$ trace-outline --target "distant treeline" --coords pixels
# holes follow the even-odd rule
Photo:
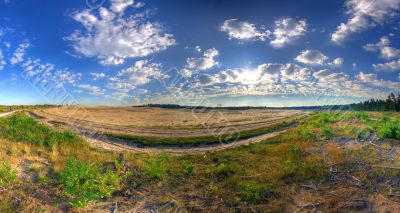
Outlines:
[[[286,107],[274,107],[260,106],[256,107],[250,106],[226,107],[197,106],[186,106],[174,104],[148,104],[137,106],[135,107],[155,107],[169,109],[190,109],[190,110],[194,109],[205,110],[214,109],[237,110],[262,109],[281,109],[304,110],[354,110],[358,111],[362,110],[369,111],[400,111],[400,94],[396,97],[394,93],[391,93],[387,99],[372,99],[358,103],[356,103],[345,105],[335,105],[313,106],[308,106]]]
[[[352,104],[350,104],[350,107],[355,110],[377,111],[400,111],[400,94],[397,95],[397,96],[393,93],[391,93],[388,97],[387,99],[371,99],[363,102]]]

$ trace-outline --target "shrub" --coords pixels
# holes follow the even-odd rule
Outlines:
[[[273,194],[269,188],[264,184],[259,183],[254,181],[246,181],[241,183],[240,184],[240,190],[237,194],[240,198],[241,200],[246,201],[252,203],[260,203],[261,201],[265,201],[273,195]]]
[[[13,183],[16,181],[17,177],[17,173],[15,169],[11,167],[11,165],[3,161],[0,167],[0,185],[2,186]]]
[[[235,172],[235,169],[231,166],[224,163],[220,163],[216,168],[213,173],[214,173],[214,175],[217,179],[221,180],[225,179]]]
[[[170,156],[166,154],[161,154],[157,159],[148,161],[147,164],[148,165],[144,167],[143,171],[144,173],[152,178],[156,179],[165,177],[168,173],[169,169],[168,168],[168,163],[170,159]]]
[[[329,139],[333,137],[333,134],[330,128],[328,127],[323,127],[322,130],[322,132],[324,139]]]
[[[79,208],[85,206],[89,202],[93,200],[108,197],[114,192],[119,185],[120,181],[122,180],[122,176],[118,172],[114,172],[109,169],[103,173],[101,173],[99,167],[89,162],[81,161],[74,159],[69,159],[66,166],[63,171],[60,172],[59,178],[62,183],[64,191],[64,194],[72,198],[70,205]]]
[[[297,133],[297,135],[301,138],[308,139],[310,140],[315,138],[315,136],[311,130],[310,128],[306,128],[302,127],[304,128],[298,128]]]
[[[192,163],[187,163],[183,162],[181,165],[181,167],[185,170],[187,174],[191,175],[194,171],[195,167]]]
[[[384,138],[391,139],[395,139],[400,140],[400,123],[395,121],[388,121],[380,123],[377,127],[377,132],[379,137]]]
[[[0,126],[4,127],[0,133],[0,137],[1,136],[8,139],[12,141],[33,143],[38,145],[51,147],[56,144],[60,144],[64,143],[71,144],[75,144],[83,141],[78,136],[70,131],[58,131],[54,130],[47,126],[43,124],[39,123],[32,118],[20,114],[16,114],[6,118],[0,119]]]

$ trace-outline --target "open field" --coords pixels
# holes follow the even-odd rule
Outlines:
[[[308,112],[292,110],[269,110],[265,109],[249,110],[206,110],[168,109],[136,107],[59,107],[34,111],[34,116],[44,122],[59,127],[67,128],[81,132],[93,132],[122,140],[128,142],[130,141],[143,146],[182,145],[191,145],[225,143],[229,143],[239,139],[245,139],[261,135],[288,125],[292,123],[296,120],[306,116]]]
[[[119,151],[109,151],[92,147],[71,132],[57,130],[42,124],[22,113],[0,119],[1,132],[0,147],[0,187],[2,191],[0,195],[0,212],[59,212],[77,211],[92,212],[110,212],[116,207],[119,212],[172,212],[178,210],[182,212],[203,212],[212,210],[219,212],[310,212],[314,211],[331,212],[400,212],[399,196],[400,160],[400,113],[373,113],[351,112],[349,113],[317,113],[302,121],[299,126],[294,127],[283,133],[254,144],[232,148],[210,153],[176,156],[163,153],[153,154]]]

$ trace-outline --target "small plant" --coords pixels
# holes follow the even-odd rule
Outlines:
[[[400,140],[400,123],[395,121],[387,121],[385,122],[381,122],[377,127],[377,132],[379,137],[384,138],[391,139],[395,139]]]
[[[145,167],[144,166],[143,172],[150,177],[154,179],[157,179],[165,177],[168,173],[169,169],[168,167],[168,163],[170,159],[170,156],[166,154],[161,154],[157,159],[148,161],[148,165]]]
[[[5,162],[1,162],[3,163],[0,166],[0,186],[2,186],[13,183],[16,181],[17,177],[17,173],[15,169],[9,164]]]
[[[0,137],[1,136],[8,139],[12,141],[32,143],[37,145],[51,147],[57,144],[77,144],[83,141],[75,134],[69,131],[58,131],[51,128],[43,124],[39,123],[33,119],[24,115],[19,114],[15,114],[6,118],[0,119],[0,126],[4,127],[0,133]]]
[[[315,136],[312,131],[308,128],[299,128],[297,131],[297,135],[301,138],[308,139],[310,140],[315,138]]]
[[[84,207],[88,203],[93,200],[108,197],[114,192],[119,185],[120,181],[122,180],[122,176],[118,172],[114,172],[110,169],[101,174],[99,168],[95,165],[89,162],[85,162],[79,161],[75,159],[69,159],[66,166],[62,172],[60,173],[59,178],[63,186],[64,190],[64,194],[74,199],[69,204],[77,208]]]
[[[194,171],[195,167],[192,163],[188,163],[184,162],[181,164],[181,167],[185,170],[187,174],[191,175]]]
[[[331,139],[333,136],[332,130],[331,129],[327,127],[323,127],[322,130],[322,132],[324,139]]]
[[[252,203],[260,203],[261,201],[265,201],[273,195],[272,191],[264,184],[259,183],[254,181],[247,181],[240,183],[240,190],[237,194],[240,198],[241,200],[246,201]]]

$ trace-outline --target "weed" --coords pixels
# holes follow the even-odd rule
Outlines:
[[[143,169],[143,172],[150,177],[154,179],[164,178],[168,173],[169,170],[168,165],[170,158],[170,156],[166,154],[161,154],[157,159],[149,160],[147,163],[147,167],[146,165]]]
[[[15,182],[16,182],[17,177],[17,173],[15,169],[9,164],[5,162],[2,162],[1,166],[0,164],[0,185],[2,186],[14,183]]]
[[[332,130],[328,127],[323,127],[322,130],[322,132],[324,139],[331,139],[333,136]]]
[[[64,194],[74,199],[70,203],[70,205],[79,208],[85,206],[89,202],[93,200],[107,197],[111,196],[112,192],[117,188],[119,184],[123,177],[118,173],[114,173],[113,171],[109,170],[100,174],[98,166],[89,162],[81,161],[72,158],[69,159],[65,168],[60,174],[59,177],[64,189]]]
[[[195,167],[194,164],[190,163],[183,162],[182,164],[181,162],[181,167],[185,170],[187,174],[191,175],[194,171]]]
[[[240,191],[236,194],[242,199],[240,200],[246,201],[252,203],[260,203],[261,201],[265,201],[273,195],[273,192],[264,184],[253,181],[246,181],[241,183],[240,184]]]

